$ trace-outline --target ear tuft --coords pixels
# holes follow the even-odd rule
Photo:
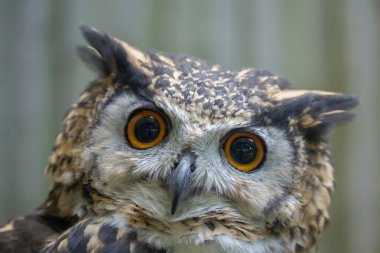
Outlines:
[[[89,43],[90,47],[87,46],[88,50],[85,50],[86,46],[82,46],[82,49],[79,48],[81,58],[88,64],[93,65],[93,69],[94,68],[99,71],[98,67],[104,67],[100,70],[100,74],[104,74],[109,75],[117,72],[117,64],[115,61],[114,52],[117,46],[116,41],[108,35],[99,31],[94,28],[87,26],[81,26],[80,29],[85,39]],[[99,64],[98,60],[102,60],[103,64]],[[91,60],[96,60],[92,63]]]
[[[81,30],[84,37],[89,44],[88,46],[82,46],[78,47],[78,53],[82,60],[94,70],[102,77],[110,76],[116,79],[117,83],[126,84],[130,86],[139,86],[138,89],[147,84],[148,72],[145,68],[148,64],[149,59],[147,57],[144,53],[132,47],[126,43],[97,30],[97,29],[87,26],[81,26],[80,30]]]
[[[315,139],[326,134],[331,128],[351,120],[354,116],[349,110],[357,106],[359,102],[357,97],[338,93],[317,91],[293,90],[288,90],[276,94],[273,98],[278,104],[276,114],[279,115],[287,115],[297,119],[299,129],[304,132],[306,137],[311,139]]]
[[[306,100],[300,102],[304,102],[304,108],[301,113],[300,124],[303,129],[307,129],[317,127],[322,128],[326,128],[340,124],[350,120],[353,118],[353,114],[350,112],[348,110],[358,105],[358,99],[355,97],[350,95],[336,94],[338,93],[326,95],[314,94],[309,95]]]
[[[303,129],[305,133],[306,138],[310,140],[316,140],[328,133],[331,128],[338,126],[353,119],[355,115],[351,112],[347,111],[353,108],[359,104],[358,98],[354,96],[341,94],[337,95],[324,97],[322,101],[316,103],[311,105],[311,108],[315,107],[310,113],[314,115],[318,120],[319,123],[308,127],[304,126]],[[301,120],[300,124],[305,123]]]

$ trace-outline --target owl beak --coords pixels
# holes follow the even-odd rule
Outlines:
[[[169,191],[171,195],[172,200],[171,213],[173,216],[176,211],[178,204],[184,200],[186,200],[190,193],[191,174],[194,169],[195,159],[195,155],[191,153],[188,153],[183,155],[180,159],[179,164],[175,167],[169,180]]]

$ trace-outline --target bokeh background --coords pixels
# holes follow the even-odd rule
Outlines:
[[[336,179],[336,189],[331,209],[332,223],[323,235],[318,248],[318,253],[337,252],[380,253],[380,135],[380,108],[378,100],[380,92],[380,1],[370,0],[255,0],[251,1],[205,0],[149,0],[118,1],[112,0],[54,0],[0,0],[0,224],[10,217],[32,211],[42,203],[48,191],[49,185],[42,172],[65,111],[76,99],[80,92],[96,76],[83,65],[75,54],[75,47],[83,42],[78,27],[82,24],[89,24],[125,40],[142,49],[158,49],[162,51],[189,53],[233,69],[251,66],[270,70],[275,73],[286,77],[298,88],[319,89],[357,94],[361,100],[361,106],[355,110],[357,117],[355,121],[333,132],[331,142]]]

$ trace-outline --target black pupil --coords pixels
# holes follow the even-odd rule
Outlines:
[[[153,141],[159,136],[160,130],[160,126],[158,121],[152,116],[144,116],[136,122],[135,128],[134,131],[135,136],[140,142],[145,143],[149,143]]]
[[[233,159],[240,164],[245,165],[250,163],[254,161],[257,155],[257,147],[255,141],[249,138],[245,137],[239,137],[233,141],[230,147],[230,153]]]

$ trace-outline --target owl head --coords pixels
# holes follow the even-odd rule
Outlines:
[[[220,252],[300,252],[313,246],[319,233],[324,229],[329,220],[328,209],[333,189],[333,170],[327,145],[327,134],[331,128],[350,119],[352,115],[347,110],[357,105],[356,98],[338,93],[292,89],[286,80],[263,70],[253,69],[231,71],[187,55],[175,55],[155,51],[143,52],[118,39],[88,27],[83,27],[82,32],[89,45],[78,48],[79,56],[100,75],[80,96],[79,101],[71,107],[64,120],[62,129],[57,137],[46,173],[54,183],[42,210],[47,214],[67,218],[93,216],[112,217],[114,225],[137,233],[141,239],[158,247],[173,247],[178,244],[211,245]]]

